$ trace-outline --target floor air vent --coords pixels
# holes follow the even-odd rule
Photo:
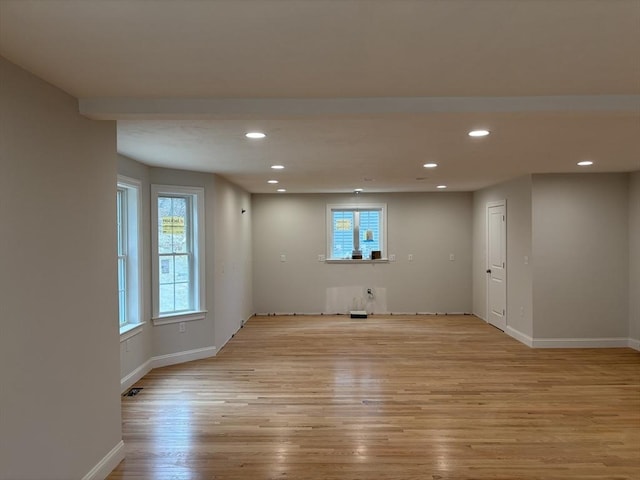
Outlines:
[[[136,396],[143,388],[141,387],[132,387],[134,388],[130,388],[127,392],[125,392],[123,396],[130,397]]]

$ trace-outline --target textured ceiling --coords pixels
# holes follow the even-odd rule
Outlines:
[[[587,158],[596,162],[590,171],[627,171],[640,169],[640,2],[633,0],[488,0],[410,1],[250,0],[210,1],[0,0],[0,54],[80,99],[83,112],[92,118],[118,119],[118,150],[147,164],[219,173],[252,192],[271,192],[276,189],[265,181],[274,176],[291,192],[330,192],[362,187],[371,191],[430,191],[443,182],[452,190],[473,190],[520,174],[579,171],[576,162]],[[465,132],[481,126],[493,132],[485,139],[470,139]],[[249,141],[243,136],[250,129],[268,133],[263,141]],[[286,170],[273,175],[269,164],[285,164]],[[420,166],[429,160],[441,166],[429,172]]]

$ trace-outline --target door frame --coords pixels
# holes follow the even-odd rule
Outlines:
[[[508,325],[508,318],[507,314],[508,308],[508,299],[507,278],[508,274],[507,249],[507,223],[508,219],[507,212],[507,198],[499,200],[487,202],[485,208],[485,264],[484,268],[486,272],[490,267],[489,263],[489,242],[490,230],[489,226],[490,222],[489,216],[490,208],[502,206],[504,209],[504,259],[504,281],[505,301],[504,314],[505,332]],[[490,321],[490,310],[491,306],[490,301],[490,289],[491,275],[485,273],[486,305],[485,314],[487,323],[493,325]]]

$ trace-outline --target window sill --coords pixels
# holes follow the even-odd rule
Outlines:
[[[120,343],[142,332],[142,327],[147,322],[142,322],[140,323],[130,324],[126,324],[120,327]]]
[[[366,264],[385,263],[389,263],[389,261],[386,257],[382,259],[374,259],[376,260],[368,259],[329,259],[325,260],[325,263],[330,264]]]
[[[155,317],[152,319],[154,326],[185,322],[192,321],[202,320],[206,318],[207,310],[203,310],[201,311],[188,312],[182,313]]]

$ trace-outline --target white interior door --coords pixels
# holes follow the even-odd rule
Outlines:
[[[504,331],[507,325],[506,312],[506,207],[505,201],[487,203],[487,311],[487,319],[489,323]]]

